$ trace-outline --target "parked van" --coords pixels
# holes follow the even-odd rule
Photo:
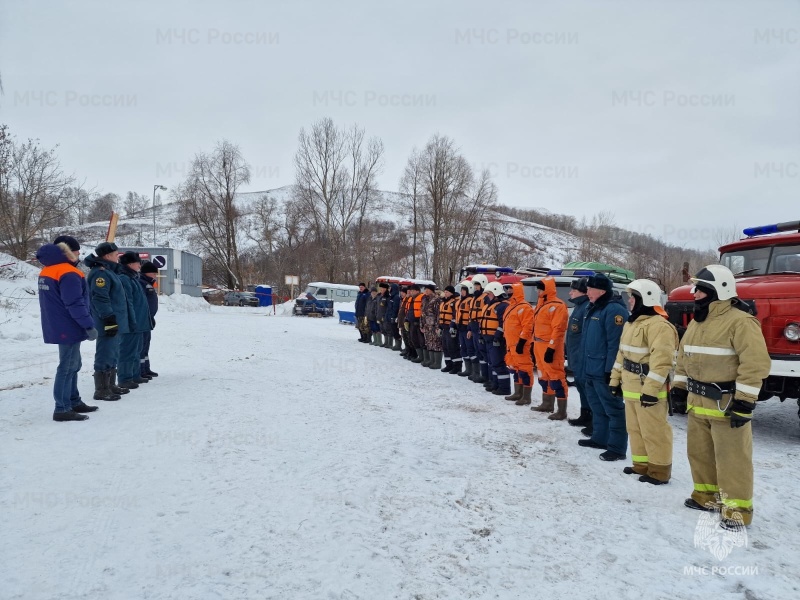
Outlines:
[[[305,291],[298,296],[298,299],[307,299],[309,295],[313,296],[316,300],[331,300],[334,302],[355,302],[359,291],[358,286],[323,282],[310,282]]]

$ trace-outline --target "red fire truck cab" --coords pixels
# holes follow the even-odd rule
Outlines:
[[[788,398],[797,399],[800,406],[800,221],[744,229],[745,238],[720,247],[720,263],[734,272],[738,297],[755,308],[772,361],[770,375],[763,383],[759,399],[763,401],[776,395],[782,401]],[[676,325],[681,335],[692,318],[694,298],[689,284],[673,290],[669,295],[666,307],[671,322]]]

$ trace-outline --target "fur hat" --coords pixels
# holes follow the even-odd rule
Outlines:
[[[610,292],[613,291],[613,283],[607,276],[602,273],[598,273],[588,278],[587,283],[587,288],[592,288],[602,290],[606,292]]]
[[[150,261],[143,261],[140,271],[142,273],[158,273],[159,269]]]
[[[449,285],[447,286],[446,286],[444,291],[446,291],[451,293],[455,295],[455,290],[454,286],[450,285]]]
[[[389,284],[388,284],[384,282],[380,282],[378,286],[379,288],[388,289],[389,289]]]
[[[585,294],[587,291],[587,287],[588,277],[582,277],[579,279],[573,280],[570,286],[572,290],[573,289],[581,292]]]
[[[411,284],[408,288],[409,290],[413,290],[420,291],[420,285],[416,284]]]
[[[63,243],[67,245],[69,249],[73,252],[77,252],[80,250],[80,246],[78,242],[74,237],[66,235],[59,235],[52,243],[56,245]]]
[[[141,263],[140,255],[136,252],[128,251],[120,256],[119,260],[120,264],[127,265],[133,263]]]
[[[99,258],[111,253],[111,252],[118,251],[118,247],[112,242],[101,242],[95,249],[95,255]]]

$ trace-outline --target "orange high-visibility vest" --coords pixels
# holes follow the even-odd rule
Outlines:
[[[456,305],[457,297],[454,297],[448,300],[444,300],[440,305],[439,320],[439,325],[449,326],[456,317]]]
[[[469,322],[471,310],[473,302],[473,297],[469,296],[460,299],[459,302],[457,312],[457,324],[467,326]]]

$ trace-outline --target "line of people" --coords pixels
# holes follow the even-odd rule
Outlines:
[[[670,401],[685,405],[688,413],[687,450],[695,490],[684,503],[687,508],[719,512],[723,528],[734,529],[751,524],[753,511],[752,433],[750,423],[763,379],[769,374],[770,360],[759,322],[737,298],[734,275],[722,265],[708,265],[691,279],[695,286],[694,318],[680,343],[676,328],[667,320],[658,285],[643,278],[627,284],[628,304],[614,291],[612,280],[600,273],[573,281],[569,294],[573,313],[557,295],[555,280],[550,276],[537,281],[538,297],[535,307],[525,300],[521,282],[503,286],[479,274],[439,293],[434,286],[383,284],[368,290],[362,282],[355,309],[361,342],[396,350],[408,361],[483,384],[486,390],[520,406],[530,405],[535,373],[542,390],[542,402],[531,410],[548,414],[551,420],[566,420],[568,389],[565,367],[565,347],[581,403],[580,416],[567,422],[583,428],[579,446],[602,450],[599,459],[610,462],[625,460],[629,442],[632,464],[622,471],[654,486],[668,483],[672,474],[673,436],[668,420]]]
[[[64,235],[39,248],[36,257],[44,267],[38,277],[39,300],[44,343],[59,345],[59,360],[53,390],[55,405],[53,420],[61,422],[86,420],[89,413],[99,409],[82,401],[78,387],[78,374],[82,366],[80,344],[87,340],[96,342],[94,364],[94,400],[114,401],[159,375],[150,368],[149,350],[158,304],[156,281],[157,267],[148,261],[142,262],[138,253],[130,251],[120,255],[117,245],[104,241],[83,261],[89,269],[88,275],[78,268],[80,245],[74,237]]]

